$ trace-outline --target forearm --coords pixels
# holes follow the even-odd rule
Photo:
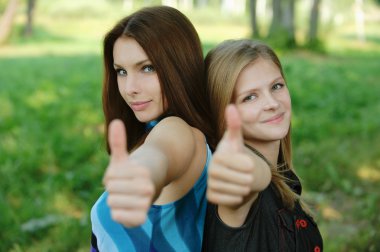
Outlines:
[[[251,208],[253,204],[257,199],[259,194],[258,192],[251,192],[250,194],[246,196],[240,204],[238,204],[231,206],[222,205],[218,205],[218,213],[221,220],[227,225],[233,227],[239,227],[243,225],[247,217],[248,213]]]
[[[255,154],[254,155],[253,153],[252,158],[255,164],[255,169],[253,172],[253,182],[251,188],[252,192],[259,192],[265,189],[269,184],[271,180],[272,175],[271,170],[268,164],[261,158]]]
[[[146,169],[150,174],[150,178],[153,184],[155,189],[155,193],[153,197],[152,202],[154,202],[160,195],[162,190],[166,185],[170,183],[168,175],[168,171],[169,163],[168,158],[163,152],[156,148],[151,146],[142,146],[135,150],[130,156],[130,160],[137,163],[142,169]]]

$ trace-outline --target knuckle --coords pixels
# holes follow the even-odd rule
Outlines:
[[[219,163],[223,161],[224,157],[227,154],[220,151],[216,151],[213,155],[212,161],[216,163]]]
[[[211,189],[215,187],[215,180],[213,179],[209,179],[207,183],[208,188]]]
[[[142,204],[143,209],[144,211],[148,211],[148,209],[149,209],[151,205],[150,200],[145,200]]]
[[[141,212],[140,212],[136,214],[135,219],[135,225],[140,225],[144,223],[146,219],[146,214]]]
[[[110,194],[107,198],[107,204],[111,207],[112,207],[115,201],[114,202],[114,197],[111,195]]]
[[[150,178],[150,173],[146,168],[142,167],[137,167],[137,170],[139,174],[142,178]]]
[[[121,216],[119,212],[117,211],[111,210],[111,218],[115,221],[120,222],[121,220]]]
[[[214,177],[218,175],[219,173],[218,169],[217,169],[214,167],[210,167],[208,175],[212,177]]]

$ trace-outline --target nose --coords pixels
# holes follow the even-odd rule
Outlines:
[[[280,105],[277,99],[270,93],[265,95],[265,100],[264,109],[267,110],[274,110],[278,109]]]
[[[130,74],[124,79],[124,83],[122,83],[123,88],[126,94],[126,95],[131,96],[138,94],[140,92],[138,83],[136,79],[133,75]]]

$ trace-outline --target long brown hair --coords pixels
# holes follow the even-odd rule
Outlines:
[[[271,60],[279,69],[283,78],[285,78],[280,60],[272,49],[268,46],[262,43],[246,39],[240,40],[229,40],[225,41],[209,52],[205,59],[208,88],[208,93],[210,98],[212,119],[217,122],[216,139],[218,142],[222,137],[226,128],[224,113],[225,107],[233,101],[234,88],[239,75],[244,68],[249,64],[260,58]],[[280,142],[280,148],[277,167],[272,167],[272,181],[276,187],[285,206],[290,209],[294,208],[294,204],[300,197],[290,189],[283,174],[288,169],[293,170],[292,160],[291,135],[290,127],[287,134]]]
[[[144,8],[120,20],[106,35],[104,41],[104,70],[103,93],[103,109],[106,122],[105,126],[106,136],[109,123],[116,118],[120,118],[126,126],[128,150],[135,148],[142,142],[145,136],[145,124],[138,121],[118,91],[116,72],[113,67],[113,49],[115,41],[122,36],[130,37],[136,40],[146,53],[157,73],[163,95],[168,106],[167,114],[180,117],[191,126],[200,129],[212,143],[213,125],[209,117],[210,109],[206,94],[206,87],[203,80],[204,70],[203,54],[200,40],[196,31],[191,22],[179,11],[174,8],[162,6]]]

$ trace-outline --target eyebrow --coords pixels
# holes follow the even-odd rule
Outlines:
[[[273,84],[277,82],[277,81],[282,80],[285,82],[285,78],[283,76],[279,76],[279,77],[275,79],[270,83]]]
[[[261,88],[255,88],[253,89],[249,89],[242,92],[238,94],[235,93],[235,99],[241,97],[239,96],[246,95],[248,93],[253,92]],[[280,75],[280,76],[272,80],[269,84],[270,85],[272,85],[281,80],[286,84],[285,81],[284,77]]]
[[[145,64],[146,63],[151,61],[149,59],[145,59],[140,61],[139,61],[133,65],[135,66],[133,67],[138,67]],[[114,68],[125,68],[120,65],[115,63],[113,64]]]

